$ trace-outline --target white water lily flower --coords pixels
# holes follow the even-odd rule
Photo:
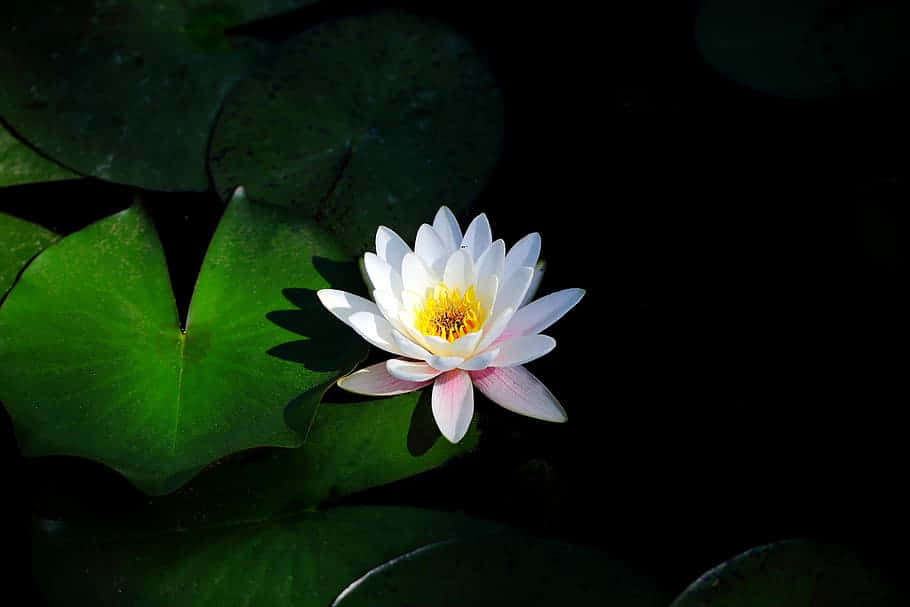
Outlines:
[[[359,370],[337,381],[339,386],[354,393],[382,396],[403,394],[432,384],[432,412],[442,435],[455,444],[466,434],[474,413],[473,384],[488,398],[507,409],[542,421],[565,422],[566,412],[549,390],[522,365],[553,350],[556,340],[541,333],[580,301],[585,292],[581,289],[565,289],[528,303],[542,272],[537,266],[541,240],[538,233],[528,234],[507,251],[502,239],[494,241],[486,214],[477,215],[464,234],[451,211],[443,205],[432,223],[420,226],[413,251],[395,232],[381,225],[376,233],[376,253],[366,253],[363,259],[375,302],[335,289],[321,289],[317,295],[325,307],[373,345],[398,357]]]

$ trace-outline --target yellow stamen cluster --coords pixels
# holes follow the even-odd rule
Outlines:
[[[482,326],[484,319],[483,311],[475,295],[473,286],[469,287],[463,297],[459,293],[456,288],[450,288],[444,284],[440,283],[433,289],[428,291],[426,299],[421,308],[417,311],[415,325],[420,332],[426,335],[434,335],[452,342],[466,334],[476,331]]]

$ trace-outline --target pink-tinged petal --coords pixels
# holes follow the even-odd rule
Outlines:
[[[494,343],[502,334],[511,321],[514,312],[514,308],[506,308],[496,317],[492,319],[484,329],[484,335],[477,347],[477,351],[482,351]]]
[[[415,359],[427,361],[432,355],[430,352],[412,340],[406,335],[399,331],[393,329],[392,334],[392,339],[401,352],[404,357]]]
[[[398,359],[390,359],[385,362],[388,373],[399,379],[412,382],[422,382],[430,380],[438,376],[442,372],[431,367],[423,361],[418,361]]]
[[[462,357],[457,357],[430,356],[426,361],[432,367],[442,372],[450,371],[456,368],[465,361]]]
[[[471,223],[466,231],[461,243],[460,248],[468,252],[473,260],[478,259],[483,252],[485,252],[492,242],[492,235],[490,225],[487,217],[484,213],[480,213]]]
[[[399,272],[386,262],[373,253],[368,252],[363,256],[364,268],[372,285],[373,289],[387,291],[397,296],[402,290],[402,280]]]
[[[382,315],[376,303],[370,301],[356,295],[333,289],[322,289],[317,292],[317,296],[323,305],[340,320],[349,326],[362,337],[376,347],[397,355],[404,355],[395,343],[392,335],[393,327]]]
[[[466,371],[454,370],[437,377],[434,383],[432,393],[432,410],[437,424],[443,436],[453,443],[459,442],[465,435],[470,425],[474,408],[473,389],[470,377]]]
[[[508,367],[521,365],[536,359],[550,352],[556,346],[556,341],[551,337],[543,335],[528,335],[513,337],[498,343],[499,355],[488,365],[495,367]]]
[[[522,366],[513,367],[489,367],[481,371],[471,371],[470,375],[474,385],[489,399],[508,410],[543,421],[563,422],[567,420],[566,412],[546,386]]]
[[[380,226],[377,230],[375,242],[377,256],[385,261],[394,269],[401,273],[402,261],[405,255],[411,251],[410,247],[406,244],[404,240],[393,231],[385,226]]]
[[[470,285],[473,281],[473,262],[467,251],[458,250],[452,253],[449,257],[444,268],[443,281],[447,286],[456,288],[460,294],[464,295]]]
[[[428,288],[433,288],[440,278],[434,275],[426,266],[420,257],[415,253],[412,252],[405,255],[402,262],[402,272],[401,272],[404,290],[411,291],[423,298]]]
[[[469,371],[478,371],[487,368],[490,364],[499,354],[499,348],[496,347],[489,350],[464,361],[458,368]]]
[[[505,251],[505,242],[501,239],[497,239],[481,254],[476,263],[476,275],[478,279],[492,275],[502,278],[504,269]]]
[[[527,235],[514,244],[508,252],[505,258],[503,275],[506,280],[518,269],[522,267],[534,267],[537,263],[541,247],[541,239],[539,234],[535,232]]]
[[[523,299],[531,283],[534,271],[532,267],[522,267],[513,272],[512,275],[501,284],[498,291],[493,311],[492,316],[498,316],[502,310],[509,308],[516,310]]]
[[[433,223],[434,228],[443,241],[449,253],[459,248],[462,240],[462,233],[459,225],[454,215],[448,207],[442,205],[436,214]]]
[[[338,380],[337,385],[343,389],[354,393],[372,396],[388,396],[407,393],[424,387],[430,384],[433,380],[417,382],[407,381],[394,377],[387,371],[386,363],[382,362],[359,370]]]
[[[534,274],[530,285],[518,308],[525,306],[535,295],[540,285],[546,268],[546,263],[543,261],[539,261],[534,268]]]
[[[582,298],[586,292],[582,289],[573,288],[563,290],[550,294],[530,303],[516,311],[512,318],[506,331],[509,335],[525,335],[538,333],[549,327],[576,305]]]
[[[435,274],[440,275],[445,265],[445,261],[449,255],[449,251],[433,227],[427,224],[422,224],[419,229],[416,237],[414,251],[421,259],[428,268],[432,269]]]

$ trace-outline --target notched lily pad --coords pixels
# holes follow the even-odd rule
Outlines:
[[[388,224],[407,237],[443,203],[458,211],[468,206],[484,187],[499,158],[503,140],[503,99],[484,57],[463,37],[440,22],[397,12],[382,12],[337,20],[319,26],[285,42],[268,68],[241,82],[229,93],[215,128],[210,151],[210,167],[218,191],[225,196],[239,183],[247,187],[251,200],[292,208],[319,221],[339,237],[349,254],[358,255],[371,246],[377,225]]]
[[[313,347],[310,358],[293,362],[267,354],[270,348],[298,336],[269,320],[268,313],[288,307],[282,291],[290,286],[312,290],[330,286],[314,265],[314,258],[345,260],[332,239],[316,226],[294,218],[279,209],[252,205],[239,192],[230,204],[209,246],[189,309],[185,333],[180,329],[163,253],[152,223],[141,207],[135,206],[65,238],[31,262],[0,311],[0,398],[9,410],[22,451],[27,455],[65,454],[95,459],[119,471],[142,490],[153,494],[169,492],[190,479],[202,466],[232,452],[259,446],[299,446],[303,437],[288,425],[285,417],[311,418],[326,387],[339,375],[350,370],[364,355],[362,340],[342,326],[327,325],[315,336],[325,347]],[[323,313],[314,294],[305,302],[311,314]]]
[[[78,172],[111,181],[160,190],[205,190],[210,187],[204,158],[212,124],[225,93],[261,53],[261,46],[251,40],[225,36],[225,28],[308,4],[314,0],[193,0],[188,2],[181,0],[10,0],[3,3],[3,20],[0,29],[0,116],[43,153]]]
[[[671,607],[717,607],[734,605],[744,607],[762,607],[768,605],[779,607],[815,607],[821,605],[828,607],[895,607],[906,604],[906,600],[901,601],[897,589],[880,572],[841,546],[804,540],[789,540],[753,548],[710,570],[692,584],[672,603]]]
[[[57,235],[35,224],[0,212],[0,303],[4,296],[12,285],[20,271],[31,258],[58,239]]]

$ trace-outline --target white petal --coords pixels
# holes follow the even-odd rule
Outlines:
[[[399,271],[392,268],[392,266],[375,254],[368,252],[363,257],[365,270],[374,289],[388,291],[397,295],[402,289],[402,283]]]
[[[488,275],[484,277],[479,277],[475,283],[476,291],[476,295],[479,303],[484,314],[491,314],[494,307],[499,285],[499,278],[495,275]]]
[[[477,371],[487,368],[490,364],[499,354],[499,348],[496,347],[477,355],[465,361],[457,367],[458,368],[471,371]]]
[[[394,328],[400,331],[404,329],[400,320],[401,302],[391,293],[387,291],[377,289],[373,291],[373,298],[382,314],[391,324]]]
[[[543,277],[546,265],[544,261],[539,261],[534,268],[534,274],[530,285],[519,307],[526,305],[534,296],[538,289]]]
[[[434,368],[442,372],[449,371],[456,368],[465,361],[460,357],[430,356],[426,362]]]
[[[483,335],[479,330],[462,336],[451,342],[448,356],[452,356],[466,358],[474,353],[477,346]]]
[[[476,260],[491,245],[492,239],[490,224],[485,214],[481,212],[471,223],[465,233],[460,248],[467,251],[471,256],[472,260]]]
[[[455,370],[438,377],[434,382],[432,394],[432,410],[437,424],[443,436],[453,443],[459,442],[465,435],[470,425],[474,409],[473,388],[467,371]]]
[[[453,213],[446,206],[442,206],[437,212],[433,222],[433,226],[450,253],[459,248],[462,241],[462,235],[460,227]]]
[[[568,419],[565,411],[547,387],[522,366],[513,367],[489,367],[481,371],[470,372],[473,384],[492,401],[509,410],[536,419],[555,422],[564,422]]]
[[[326,308],[342,321],[353,329],[366,340],[373,345],[396,355],[403,355],[402,351],[396,345],[392,336],[392,326],[382,315],[376,303],[346,292],[332,289],[322,289],[317,292],[317,296]]]
[[[433,379],[442,372],[435,369],[426,364],[425,362],[399,359],[390,359],[385,362],[388,373],[399,379],[412,382],[421,382]]]
[[[429,224],[422,224],[418,230],[414,250],[424,263],[426,267],[432,269],[435,274],[442,274],[442,270],[445,266],[445,262],[450,252],[434,229]]]
[[[543,335],[522,335],[498,342],[499,355],[488,365],[495,367],[509,367],[523,364],[536,359],[550,352],[556,346],[556,341],[551,337]]]
[[[445,266],[445,270],[443,276],[443,281],[447,286],[456,288],[463,296],[471,282],[473,277],[473,264],[469,254],[465,251],[458,250],[452,253]]]
[[[582,289],[570,288],[547,295],[519,309],[513,316],[505,332],[511,335],[526,335],[538,333],[544,330],[554,323],[579,302],[586,292]]]
[[[392,330],[392,339],[401,352],[403,356],[414,359],[423,360],[427,361],[433,355],[407,336],[396,330]]]
[[[541,247],[541,239],[539,233],[534,232],[527,235],[514,244],[506,256],[505,260],[504,277],[506,279],[520,267],[534,267],[537,263]]]
[[[514,312],[514,308],[507,308],[498,314],[499,315],[488,322],[483,331],[484,335],[477,347],[477,351],[482,351],[492,344],[499,338],[510,322]]]
[[[433,276],[427,268],[419,256],[412,252],[405,255],[402,262],[402,277],[404,290],[408,290],[413,292],[420,296],[424,296],[426,289],[431,288],[437,283],[439,279]]]
[[[505,245],[503,239],[499,239],[494,242],[481,254],[476,263],[476,275],[479,280],[489,275],[503,276],[505,255]]]
[[[402,261],[405,255],[411,251],[410,247],[395,232],[384,226],[380,226],[377,230],[376,239],[376,252],[379,258],[387,262],[392,268],[401,272]]]
[[[534,272],[532,268],[528,267],[523,267],[517,269],[510,277],[504,280],[499,289],[493,311],[493,316],[497,316],[501,311],[507,308],[517,309],[520,303],[524,297],[530,285]]]
[[[426,344],[427,349],[431,352],[436,355],[449,357],[454,355],[451,343],[441,337],[434,335],[422,335],[422,342]]]
[[[338,380],[337,385],[348,391],[360,394],[375,396],[387,396],[406,393],[427,386],[432,380],[416,382],[402,380],[393,376],[387,371],[386,363],[379,363],[359,370]]]

